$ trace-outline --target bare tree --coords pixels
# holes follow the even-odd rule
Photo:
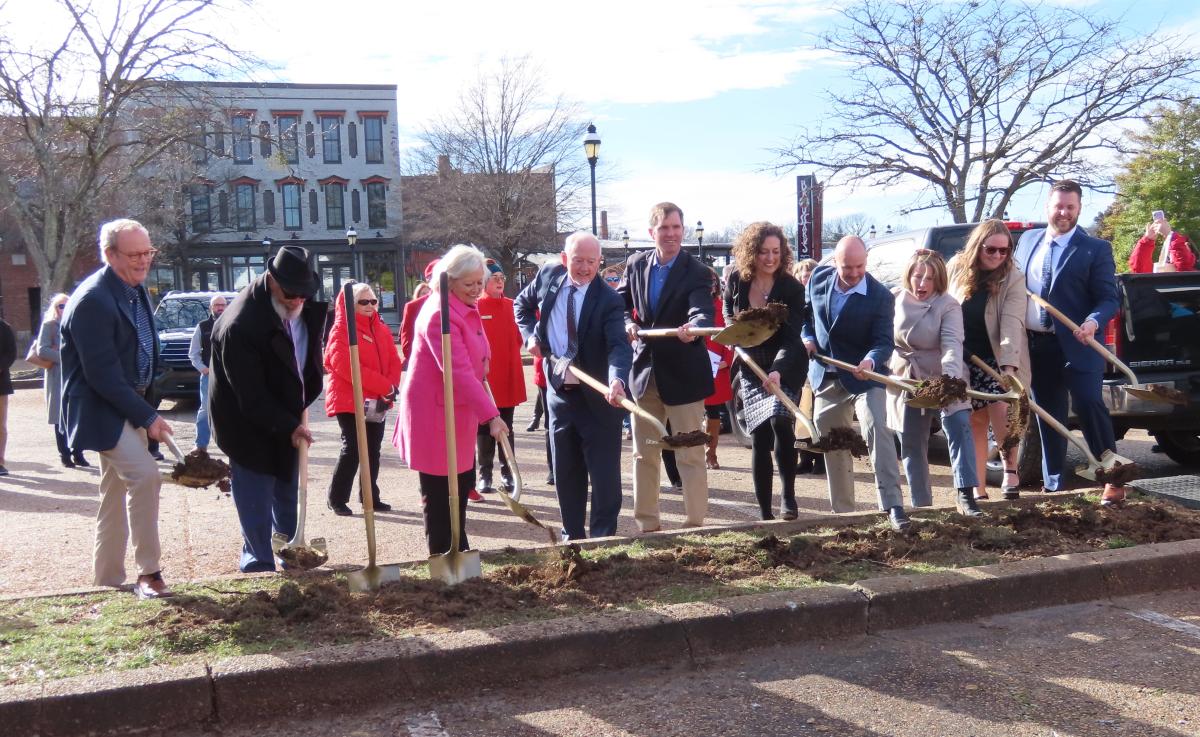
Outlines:
[[[1198,66],[1178,36],[1158,32],[1129,38],[1118,21],[1097,17],[1092,9],[1081,11],[997,0],[963,3],[934,0],[866,0],[841,11],[843,20],[819,44],[853,64],[852,84],[830,91],[833,130],[803,130],[791,144],[775,150],[778,168],[820,166],[848,183],[889,186],[916,179],[925,189],[907,212],[946,208],[957,223],[1003,213],[1014,194],[1031,184],[1069,175],[1090,187],[1111,187],[1105,162],[1107,152],[1121,150],[1121,123],[1135,119],[1153,104],[1183,98]]]
[[[525,60],[504,60],[495,71],[482,74],[461,96],[454,110],[432,122],[418,135],[424,146],[415,151],[408,167],[417,176],[406,176],[404,194],[406,241],[445,244],[461,241],[474,243],[490,251],[509,273],[525,254],[557,250],[560,224],[574,225],[586,210],[581,195],[586,193],[588,166],[580,146],[586,126],[578,105],[561,96],[546,95],[538,72]]]
[[[847,235],[855,235],[866,238],[875,224],[873,220],[863,213],[853,213],[828,220],[823,225],[823,245],[830,246],[834,245],[843,237]]]
[[[83,0],[53,0],[56,9],[65,10],[71,22],[57,34],[52,27],[41,37],[53,39],[46,47],[29,48],[29,38],[19,42],[9,34],[0,34],[0,148],[5,164],[0,169],[0,205],[27,249],[45,292],[69,289],[72,285],[71,269],[80,248],[93,247],[96,218],[109,213],[130,211],[122,195],[155,172],[155,162],[192,139],[196,121],[177,93],[164,97],[155,93],[180,77],[214,76],[224,71],[249,69],[252,59],[201,28],[220,8],[215,0],[124,0],[99,6]],[[175,100],[171,108],[155,108],[149,101],[169,98]]]

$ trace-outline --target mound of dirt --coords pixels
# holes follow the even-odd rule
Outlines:
[[[787,320],[790,311],[785,303],[771,302],[760,308],[747,308],[734,316],[734,322],[762,322],[776,329]]]
[[[663,443],[673,448],[685,448],[705,445],[710,441],[711,437],[702,431],[697,430],[684,433],[677,433],[667,436],[663,439]]]
[[[428,579],[407,576],[374,592],[351,593],[343,581],[312,573],[297,573],[273,592],[215,592],[215,596],[180,596],[163,602],[163,609],[147,623],[159,629],[177,651],[204,648],[216,630],[243,643],[276,640],[317,645],[439,630],[481,627],[678,599],[679,591],[709,598],[741,594],[784,580],[790,570],[822,581],[847,582],[920,563],[957,566],[1150,543],[1200,538],[1200,513],[1158,501],[1131,500],[1122,510],[1101,507],[1083,498],[985,510],[984,517],[968,518],[944,511],[928,518],[914,517],[911,530],[902,534],[881,523],[781,538],[770,533],[758,539],[674,541],[635,557],[624,551],[601,557],[586,555],[575,544],[555,549],[539,560],[491,567],[483,577],[452,586]]]
[[[291,567],[307,570],[315,568],[325,563],[328,559],[328,555],[318,550],[305,546],[285,547],[280,549],[278,556]]]
[[[935,402],[940,407],[945,407],[956,402],[961,402],[967,399],[967,384],[963,379],[943,374],[935,378],[919,381],[916,385],[916,389],[912,394],[915,399]]]
[[[231,472],[229,465],[218,459],[213,459],[204,449],[198,448],[184,455],[184,463],[175,463],[170,477],[181,485],[196,488],[203,488],[215,484],[224,492],[228,493],[230,489],[228,478]]]
[[[1189,404],[1189,396],[1184,392],[1162,385],[1153,385],[1149,387],[1153,393],[1161,397],[1174,404],[1185,406]]]
[[[1006,414],[1006,423],[1007,427],[1006,434],[1002,441],[1001,446],[1002,451],[1006,452],[1019,446],[1027,431],[1030,418],[1031,410],[1027,396],[1022,395],[1018,402],[1008,402]]]

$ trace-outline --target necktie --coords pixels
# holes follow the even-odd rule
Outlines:
[[[136,365],[139,385],[146,385],[150,383],[151,366],[153,358],[153,348],[154,334],[150,321],[150,316],[140,299],[140,292],[135,290],[135,294],[131,302],[131,306],[134,316],[137,333],[139,351],[137,356]]]
[[[576,321],[576,307],[575,298],[577,290],[576,286],[572,285],[568,289],[567,312],[567,346],[565,358],[569,360],[574,358],[578,351],[578,339]]]
[[[1041,273],[1041,287],[1039,296],[1043,299],[1048,300],[1053,274],[1053,259],[1054,249],[1056,242],[1051,240],[1045,252],[1045,257],[1043,261]],[[1049,313],[1043,308],[1039,306],[1039,317],[1040,323],[1043,329],[1049,331],[1052,327],[1051,319]]]

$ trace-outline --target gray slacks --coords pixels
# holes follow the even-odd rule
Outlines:
[[[836,427],[850,427],[856,410],[867,447],[876,481],[879,507],[882,511],[894,506],[902,506],[902,497],[899,484],[899,468],[893,432],[887,427],[885,391],[882,386],[875,385],[863,394],[851,394],[845,389],[834,373],[827,372],[821,386],[814,390],[814,425],[823,434]],[[855,510],[855,492],[852,457],[848,449],[825,453],[827,480],[832,512],[850,512]]]

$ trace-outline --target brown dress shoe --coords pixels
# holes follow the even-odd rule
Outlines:
[[[1105,506],[1117,505],[1123,503],[1126,497],[1126,491],[1124,486],[1118,486],[1111,484],[1105,484],[1104,491],[1101,500],[1101,504]]]
[[[167,598],[175,595],[167,586],[164,581],[160,571],[153,574],[140,575],[134,587],[134,591],[138,598],[144,600],[150,599]]]

